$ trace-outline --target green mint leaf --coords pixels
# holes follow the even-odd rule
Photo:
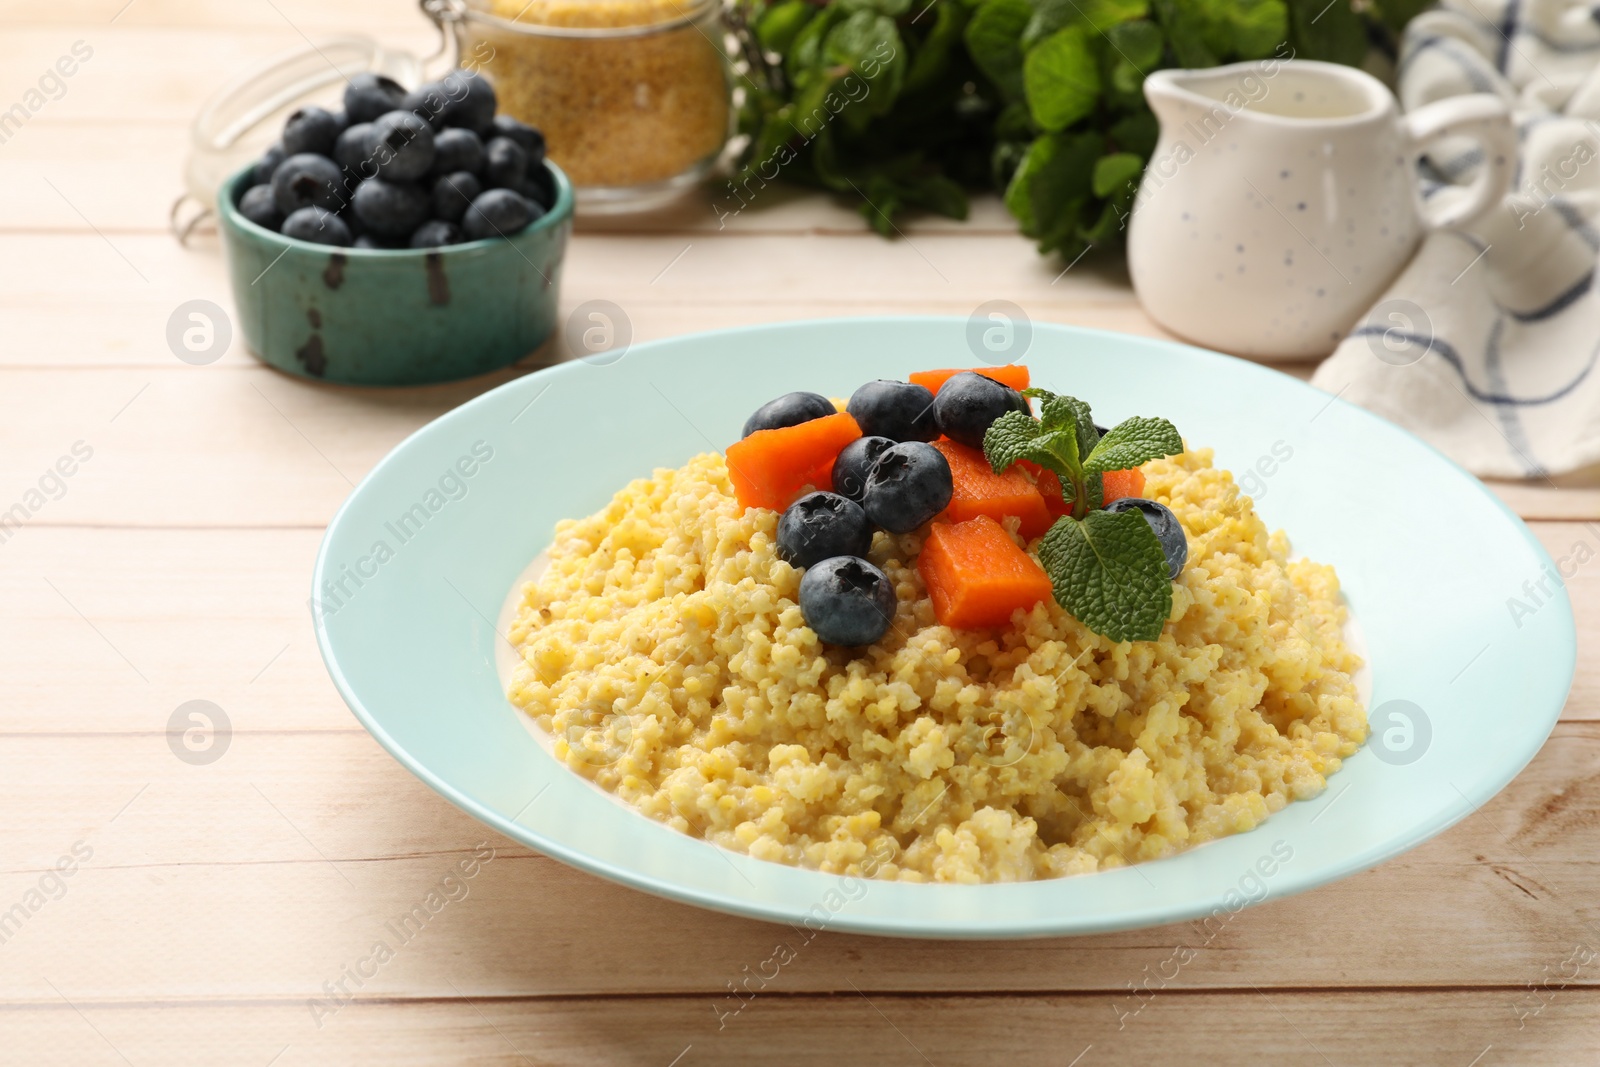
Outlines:
[[[1164,37],[1159,26],[1148,19],[1138,18],[1110,27],[1107,31],[1108,38],[1120,58],[1135,67],[1143,74],[1148,74],[1160,66],[1164,43]]]
[[[898,17],[908,13],[911,5],[911,0],[835,0],[846,12],[869,11],[893,17]]]
[[[930,10],[934,12],[933,27],[919,47],[913,46],[913,53],[901,91],[908,95],[925,91],[939,91],[942,84],[947,84],[947,76],[953,64],[965,61],[961,35],[971,14],[960,4],[944,5],[934,0],[934,7],[924,6],[913,19],[920,19]]]
[[[1367,51],[1367,36],[1361,18],[1347,0],[1289,0],[1289,19],[1298,55],[1304,58],[1359,66]]]
[[[1086,499],[1085,504],[1086,512],[1102,508],[1104,503],[1103,488],[1103,478],[1101,472],[1092,472],[1086,471],[1084,475],[1084,482]]]
[[[759,42],[764,49],[771,52],[787,52],[800,32],[815,14],[816,8],[804,0],[782,0],[782,2],[766,9],[755,24],[754,31]]]
[[[1149,0],[1037,0],[1034,16],[1020,38],[1024,50],[1064,27],[1076,24],[1085,24],[1098,31],[1109,31],[1120,23],[1141,18],[1148,12]]]
[[[1076,447],[1076,457],[1080,460],[1089,456],[1098,445],[1099,435],[1094,425],[1091,409],[1088,404],[1074,397],[1049,394],[1043,398],[1041,406],[1041,421],[1046,429],[1054,431],[1071,431],[1075,437]]]
[[[871,90],[857,103],[853,101],[843,106],[840,115],[843,121],[863,127],[871,116],[884,114],[892,107],[905,73],[905,50],[893,18],[869,10],[857,10],[829,31],[822,48],[823,62],[834,68],[848,66],[868,82]]]
[[[1098,32],[1084,25],[1072,25],[1057,31],[1028,50],[1023,65],[1023,78],[1026,95],[1033,118],[1045,131],[1059,131],[1091,113],[1099,97],[1101,88],[1098,62],[1090,44],[1091,37],[1098,37]]]
[[[806,82],[814,76],[820,76],[821,59],[823,40],[831,29],[845,17],[845,12],[839,7],[825,7],[796,34],[784,65],[787,76],[796,89],[803,88]]]
[[[1065,478],[1077,470],[1079,458],[1073,434],[1052,431],[1033,418],[1021,412],[1012,410],[993,422],[984,436],[984,451],[994,471],[999,474],[1023,458],[1048,468]]]
[[[1266,58],[1289,38],[1289,13],[1285,0],[1219,0],[1218,6],[1225,14],[1228,35],[1231,39],[1233,53],[1240,59]],[[1334,0],[1326,17],[1331,18],[1341,13],[1336,9],[1343,8],[1340,31],[1341,37],[1349,31],[1342,21],[1347,17],[1354,25],[1359,42],[1353,53],[1345,52],[1341,62],[1359,65],[1366,55],[1365,31],[1353,14],[1351,6],[1346,0]],[[1316,18],[1316,12],[1310,12],[1307,18]]]
[[[1023,53],[1020,38],[1033,15],[1033,6],[1026,0],[983,0],[965,29],[964,36],[968,51],[976,65],[1010,98],[1021,98],[1024,92],[1023,75]]]
[[[1110,126],[1108,132],[1112,141],[1123,150],[1135,153],[1146,159],[1152,154],[1159,137],[1159,125],[1151,111],[1145,110],[1123,117]],[[1147,72],[1152,68],[1146,67]]]
[[[1115,512],[1092,510],[1080,521],[1068,517],[1057,520],[1039,544],[1039,558],[1051,580],[1056,601],[1089,629],[1117,642],[1157,640],[1171,611],[1172,593],[1165,555],[1155,534],[1138,510]]]
[[[1041,253],[1062,247],[1073,232],[1092,195],[1092,177],[1095,164],[1105,150],[1103,135],[1094,132],[1071,134],[1046,134],[1037,138],[1028,146],[1006,189],[1005,202],[1008,209],[1018,220],[1023,233],[1037,240]]]
[[[1210,24],[1204,9],[1209,6],[1201,0],[1154,0],[1156,14],[1166,33],[1178,66],[1192,68],[1213,67],[1220,63],[1219,56],[1207,40]]]
[[[1167,419],[1135,417],[1126,420],[1110,430],[1091,451],[1084,462],[1084,469],[1089,472],[1099,473],[1136,467],[1154,459],[1183,452],[1182,440],[1175,427]]]

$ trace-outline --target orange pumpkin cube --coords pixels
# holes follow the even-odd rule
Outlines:
[[[743,508],[763,507],[782,512],[809,485],[819,489],[831,489],[831,466],[844,446],[862,435],[859,425],[849,413],[839,413],[787,427],[756,431],[727,448],[725,457],[737,500]]]
[[[936,617],[942,625],[964,629],[992,628],[1008,625],[1015,610],[1028,608],[1053,594],[1051,579],[1034,559],[1022,550],[995,520],[985,515],[957,524],[933,523],[916,564],[930,595]]]
[[[1030,375],[1028,368],[1024,365],[1008,365],[992,367],[943,369],[916,372],[910,375],[908,380],[912,383],[924,386],[936,395],[945,382],[954,375],[969,370],[999,382],[1019,391],[1029,387]]]
[[[998,521],[1008,516],[1021,518],[1021,535],[1028,540],[1042,535],[1053,521],[1038,487],[1015,466],[997,475],[983,451],[942,437],[932,444],[946,456],[952,472],[953,495],[944,515],[950,522],[959,523],[984,514]]]

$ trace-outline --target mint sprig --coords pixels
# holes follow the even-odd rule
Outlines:
[[[1115,641],[1156,640],[1173,604],[1166,556],[1153,530],[1137,510],[1113,513],[1102,510],[1103,475],[1183,451],[1183,441],[1174,426],[1166,419],[1133,417],[1101,435],[1095,428],[1090,407],[1080,399],[1031,388],[1023,396],[1040,401],[1040,417],[1012,411],[993,422],[984,439],[985,454],[997,474],[1024,458],[1056,473],[1071,514],[1058,519],[1040,542],[1039,558],[1051,580],[1056,601],[1090,629]]]

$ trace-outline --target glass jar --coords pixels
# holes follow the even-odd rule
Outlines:
[[[724,49],[719,0],[422,0],[429,15],[454,29],[460,67],[482,71],[494,84],[501,111],[544,131],[549,156],[568,174],[576,189],[579,209],[590,213],[643,209],[671,199],[706,174],[727,142],[733,121],[729,60]]]

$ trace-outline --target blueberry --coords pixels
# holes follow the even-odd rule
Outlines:
[[[300,209],[314,206],[329,210],[337,209],[343,201],[341,193],[341,174],[339,168],[331,159],[318,155],[306,153],[289,156],[275,171],[272,180],[272,189],[279,211],[287,217]]]
[[[336,140],[332,158],[343,169],[347,176],[359,180],[376,176],[376,162],[374,155],[376,129],[372,123],[357,123],[346,128]]]
[[[933,413],[934,395],[926,387],[893,380],[876,380],[860,386],[848,401],[847,410],[856,420],[865,435],[888,437],[895,441],[930,441],[939,434]]]
[[[447,128],[435,136],[435,157],[431,172],[436,175],[461,171],[470,172],[476,175],[482,173],[485,163],[485,149],[483,141],[470,130],[458,128]]]
[[[391,111],[373,122],[373,150],[377,176],[390,181],[411,181],[423,177],[433,164],[435,153],[435,135],[431,127],[422,119],[408,111]]]
[[[755,431],[787,427],[835,414],[836,410],[832,402],[825,397],[813,392],[796,391],[785,394],[764,404],[748,417],[744,425],[741,436],[748,436]]]
[[[482,193],[482,185],[476,175],[463,171],[443,175],[436,179],[432,187],[431,198],[433,215],[438,219],[459,224],[471,202]]]
[[[1170,578],[1176,580],[1184,567],[1187,557],[1187,542],[1183,528],[1174,513],[1164,505],[1149,499],[1125,497],[1106,505],[1105,510],[1113,513],[1136,509],[1141,513],[1157,536],[1167,560]]]
[[[836,458],[832,472],[832,481],[836,491],[847,498],[859,503],[863,498],[867,477],[880,455],[895,443],[888,438],[873,436],[863,436],[847,444],[840,452]]]
[[[545,138],[541,131],[507,115],[498,115],[492,121],[492,136],[509,138],[519,144],[528,155],[530,167],[536,167],[542,163],[545,157],[546,147]]]
[[[285,152],[281,144],[275,144],[268,148],[252,169],[251,180],[252,185],[269,185],[276,170],[287,157],[288,153]]]
[[[462,228],[467,239],[476,240],[499,236],[509,236],[521,230],[544,211],[516,193],[506,189],[490,189],[475,198],[463,217]]]
[[[472,71],[455,70],[444,76],[438,83],[444,94],[445,102],[441,117],[443,125],[468,129],[486,138],[492,135],[494,117],[497,109],[496,94],[490,82],[482,75]]]
[[[362,72],[349,77],[342,101],[351,124],[369,123],[385,113],[401,108],[406,94],[402,86],[385,76],[371,72]]]
[[[334,114],[318,106],[305,106],[291,113],[286,122],[282,137],[283,148],[290,155],[310,153],[331,157],[342,126]]]
[[[409,248],[428,248],[460,243],[464,239],[458,226],[451,222],[435,219],[422,223],[410,237]]]
[[[556,197],[547,176],[548,172],[541,164],[535,172],[536,176],[530,176],[525,178],[513,188],[526,199],[545,210],[549,209],[554,204]]]
[[[994,421],[1009,411],[1028,412],[1027,402],[1020,393],[999,382],[974,372],[966,371],[954,375],[941,387],[934,401],[934,415],[939,430],[951,439],[975,448],[982,448],[985,434]]]
[[[800,583],[799,602],[806,622],[823,642],[843,646],[859,646],[873,643],[885,634],[892,622],[896,608],[895,592],[884,573],[866,560],[851,556],[837,556],[822,561],[806,569]]]
[[[345,222],[353,237],[359,237],[368,232],[367,228],[357,216],[352,203],[346,203],[338,212],[341,219]]]
[[[310,206],[294,211],[284,220],[281,231],[285,236],[314,243],[339,246],[350,246],[353,239],[346,224],[338,215],[315,206]]]
[[[443,113],[447,100],[443,89],[438,82],[429,82],[418,86],[405,94],[398,109],[413,113],[426,121],[436,130],[444,128]]]
[[[513,139],[502,137],[496,137],[487,143],[485,155],[485,176],[488,186],[514,189],[526,179],[529,159],[527,154]]]
[[[405,247],[402,243],[368,234],[361,234],[354,239],[353,247],[361,249],[376,250],[393,250]]]
[[[777,544],[779,556],[795,567],[805,568],[835,556],[864,556],[871,548],[873,528],[862,506],[836,493],[818,491],[802,496],[785,510],[778,523]]]
[[[863,492],[863,505],[869,517],[875,524],[892,533],[906,533],[931,519],[948,505],[953,495],[953,480],[950,466],[943,453],[931,445],[920,441],[897,443],[884,450],[870,469]]]
[[[407,237],[428,217],[429,197],[418,186],[375,178],[361,183],[356,189],[352,204],[353,209],[363,228],[377,236],[397,239]]]
[[[237,205],[241,214],[252,222],[271,230],[278,231],[284,220],[284,215],[279,211],[271,187],[264,185],[258,185],[247,189]]]

